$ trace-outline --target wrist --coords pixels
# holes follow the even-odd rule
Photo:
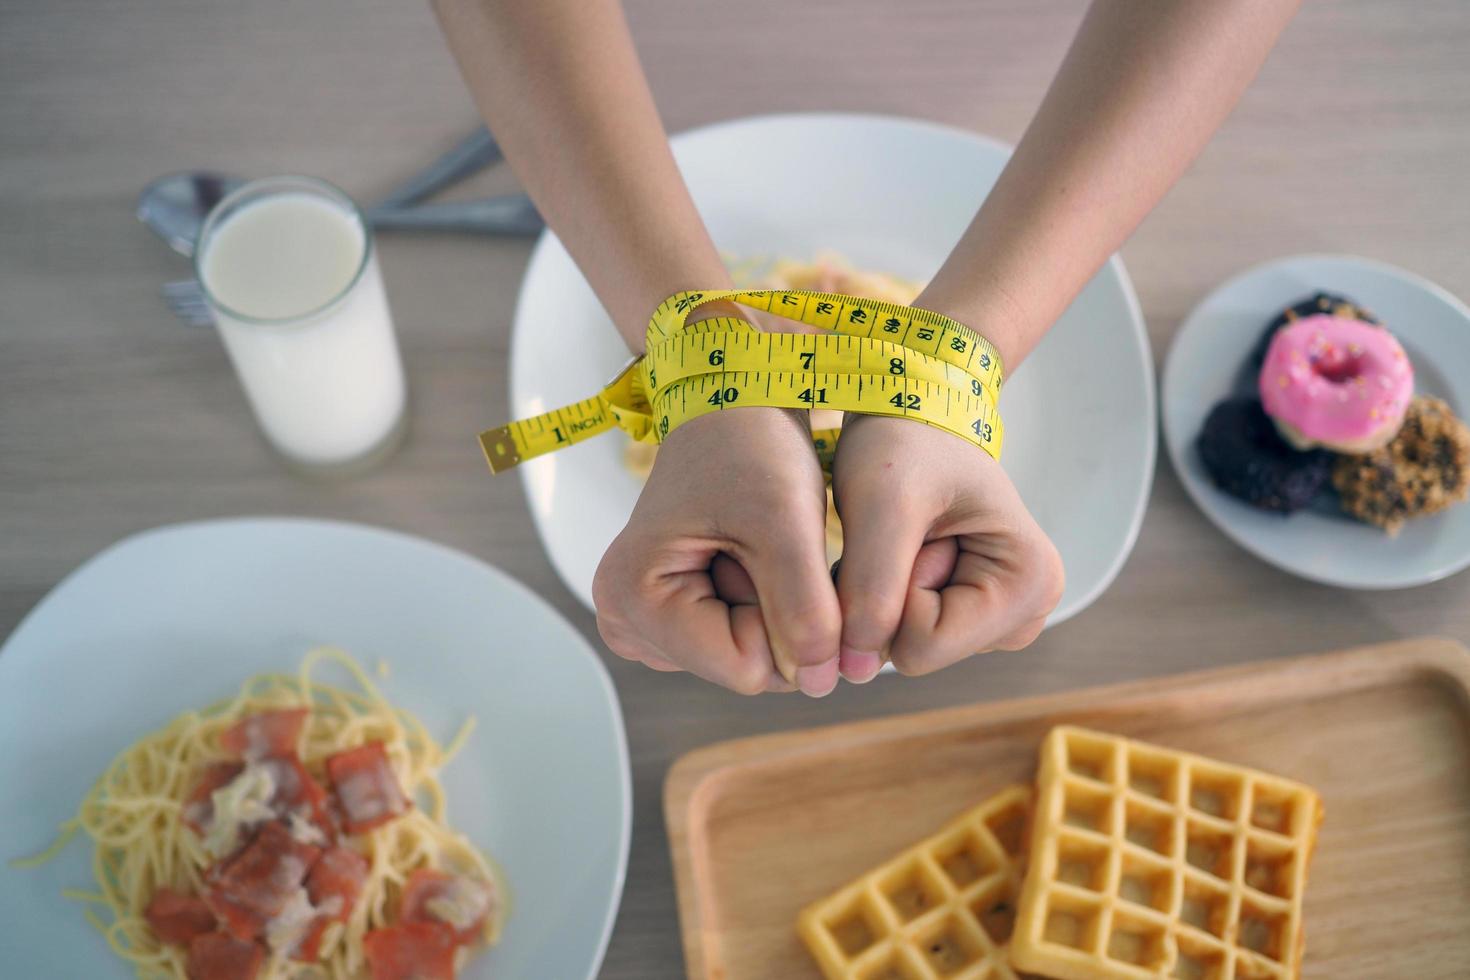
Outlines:
[[[913,306],[947,316],[973,330],[992,344],[1000,356],[1003,370],[1007,378],[1017,367],[1034,344],[1028,339],[1034,333],[1023,308],[1010,296],[1002,290],[976,292],[970,289],[963,292],[951,291],[936,279],[915,300]]]
[[[871,429],[881,433],[881,438],[886,441],[903,438],[905,434],[927,428],[924,423],[914,419],[893,416],[868,414],[857,412],[844,412],[840,430],[841,434],[849,434],[860,429]]]
[[[718,442],[722,447],[733,448],[746,443],[765,451],[783,447],[787,441],[809,450],[811,446],[809,413],[804,409],[756,406],[729,409],[692,418],[665,437],[664,445],[693,444],[707,439]]]
[[[707,302],[696,307],[688,313],[686,324],[692,324],[711,319],[723,317],[741,319],[754,324],[748,313],[731,300],[720,299]]]
[[[731,301],[722,299],[709,301],[690,310],[686,322],[691,324],[718,317],[731,317],[741,319],[758,326],[747,311]],[[614,324],[627,343],[634,356],[642,356],[645,352],[645,341],[649,323],[647,318],[636,324],[618,321]]]

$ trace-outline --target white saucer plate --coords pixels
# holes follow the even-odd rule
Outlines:
[[[1445,399],[1462,418],[1470,408],[1470,308],[1447,291],[1409,272],[1378,262],[1352,256],[1306,255],[1280,259],[1249,269],[1217,288],[1194,309],[1179,330],[1169,350],[1162,383],[1162,419],[1169,458],[1195,503],[1227,536],[1264,561],[1309,580],[1353,589],[1388,589],[1410,587],[1442,579],[1470,565],[1470,506],[1459,506],[1430,517],[1410,520],[1396,537],[1327,510],[1309,509],[1285,516],[1260,511],[1218,490],[1204,469],[1194,444],[1206,417],[1215,403],[1231,394],[1249,354],[1270,320],[1284,308],[1321,290],[1346,296],[1372,312],[1400,339],[1415,369],[1416,391]]]
[[[521,584],[467,555],[402,534],[322,521],[251,519],[180,525],[138,534],[100,553],[64,580],[31,612],[0,650],[0,974],[9,977],[125,978],[133,975],[60,890],[92,887],[90,841],[77,838],[57,859],[34,869],[11,869],[2,861],[42,850],[117,752],[179,714],[231,695],[253,673],[295,670],[307,649],[326,644],[343,647],[371,670],[381,659],[390,670],[380,684],[386,695],[446,741],[469,714],[478,727],[443,773],[450,822],[502,864],[512,893],[512,911],[501,943],[471,961],[463,980],[591,979],[598,970],[621,895],[629,844],[631,793],[626,743],[616,695],[600,660],[577,631]]]

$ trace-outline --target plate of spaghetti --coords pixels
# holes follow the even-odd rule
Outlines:
[[[401,535],[348,525],[282,519],[182,525],[129,538],[85,564],[38,605],[0,650],[0,850],[0,921],[5,922],[5,975],[165,978],[169,980],[465,980],[595,976],[615,913],[626,863],[631,808],[626,748],[616,699],[599,659],[573,629],[520,585],[467,556]]]

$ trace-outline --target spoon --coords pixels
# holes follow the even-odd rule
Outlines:
[[[226,196],[244,183],[243,179],[208,171],[196,171],[171,174],[156,179],[148,184],[139,195],[136,216],[172,249],[185,257],[192,257],[206,215]]]
[[[512,194],[462,202],[416,205],[417,201],[502,158],[492,135],[482,127],[365,212],[369,223],[376,229],[400,230],[431,230],[510,235],[537,234],[545,225],[525,194]],[[218,202],[246,182],[239,177],[210,171],[190,171],[162,176],[146,186],[139,197],[136,216],[176,252],[187,257],[192,256],[205,219]]]

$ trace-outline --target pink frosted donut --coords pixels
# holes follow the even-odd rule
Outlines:
[[[1314,314],[1279,328],[1271,341],[1258,381],[1263,406],[1287,441],[1302,450],[1320,446],[1344,453],[1361,454],[1380,448],[1392,439],[1402,424],[1414,388],[1413,369],[1400,343],[1385,328],[1358,320]]]

